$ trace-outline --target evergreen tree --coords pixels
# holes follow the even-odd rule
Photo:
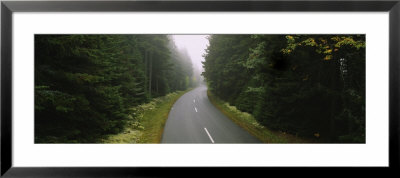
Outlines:
[[[35,35],[35,143],[42,143],[53,142],[62,143],[77,142],[81,143],[92,142],[98,142],[104,135],[121,132],[129,116],[131,108],[148,101],[153,97],[163,96],[170,92],[186,89],[191,86],[185,84],[187,78],[192,78],[190,58],[180,55],[174,56],[170,54],[179,53],[176,49],[169,47],[170,41],[167,35]]]
[[[272,129],[309,137],[320,137],[325,142],[365,142],[365,35],[211,35],[210,44],[206,52],[204,66],[204,75],[211,91],[218,96],[243,111],[251,113],[261,124]]]

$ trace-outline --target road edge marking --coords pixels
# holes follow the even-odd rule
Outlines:
[[[212,143],[214,143],[214,141],[208,131],[207,128],[204,128]]]

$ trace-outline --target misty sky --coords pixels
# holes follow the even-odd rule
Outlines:
[[[192,60],[193,66],[193,67],[197,67],[200,71],[203,71],[201,61],[204,61],[204,58],[201,56],[204,54],[208,44],[208,40],[206,37],[209,35],[172,35],[176,45],[179,49],[186,48]]]

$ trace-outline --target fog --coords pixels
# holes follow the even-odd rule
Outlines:
[[[194,68],[198,69],[198,71],[202,72],[203,70],[202,63],[200,62],[204,61],[204,59],[203,54],[204,54],[208,44],[209,44],[208,40],[206,37],[209,35],[171,35],[176,45],[179,49],[186,49],[192,61],[193,67]]]

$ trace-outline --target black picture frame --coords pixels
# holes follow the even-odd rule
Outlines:
[[[12,166],[12,31],[12,22],[13,12],[116,12],[139,11],[181,11],[179,12],[192,11],[213,12],[217,11],[234,12],[238,11],[245,12],[257,12],[267,11],[280,12],[285,11],[294,12],[311,12],[315,11],[326,12],[389,12],[389,109],[389,168],[376,168],[382,170],[394,170],[399,168],[399,105],[400,97],[399,93],[400,67],[400,0],[390,1],[323,1],[319,0],[315,1],[267,1],[263,0],[261,1],[1,1],[1,8],[1,126],[1,175],[8,177],[118,177],[141,176],[154,176],[177,175],[184,169],[186,173],[196,171],[197,176],[203,172],[205,176],[209,171],[228,172],[236,174],[248,175],[248,173],[243,173],[241,168],[197,168],[135,167],[105,167],[98,168],[94,167],[86,168],[72,167],[64,168],[21,168]],[[265,172],[265,167],[259,168],[251,168],[251,173]]]

